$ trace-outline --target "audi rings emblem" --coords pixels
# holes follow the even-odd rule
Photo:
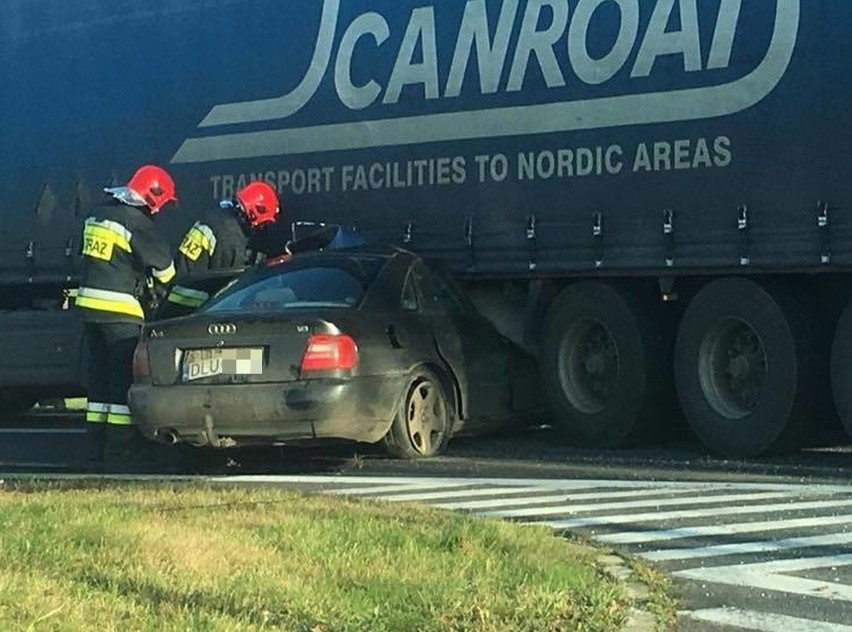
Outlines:
[[[211,335],[221,336],[222,335],[232,335],[237,333],[237,326],[234,324],[223,324],[213,323],[208,328],[208,333]]]

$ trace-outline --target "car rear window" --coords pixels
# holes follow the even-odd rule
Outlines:
[[[206,312],[231,312],[235,311],[255,313],[278,312],[295,309],[340,309],[355,308],[359,306],[383,263],[382,259],[364,259],[329,257],[316,259],[307,264],[303,261],[250,272],[243,276],[216,296],[202,309]]]

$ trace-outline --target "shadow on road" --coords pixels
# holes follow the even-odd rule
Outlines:
[[[157,446],[155,462],[143,466],[111,467],[108,473],[131,473],[217,476],[358,473],[374,474],[508,478],[520,477],[560,478],[577,477],[717,479],[728,477],[815,477],[846,482],[852,477],[852,448],[848,440],[832,433],[813,442],[814,447],[790,454],[753,459],[724,459],[708,454],[684,428],[660,444],[619,450],[587,449],[566,445],[550,427],[536,427],[502,434],[472,438],[457,438],[451,441],[446,455],[435,459],[412,461],[391,460],[376,446],[348,443],[285,447],[218,450]],[[85,447],[84,423],[80,415],[41,415],[22,417],[0,424],[0,471],[26,473],[78,473],[88,471],[83,459]]]

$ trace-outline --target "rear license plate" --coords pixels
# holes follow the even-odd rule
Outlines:
[[[182,367],[182,380],[188,382],[223,375],[262,375],[264,355],[262,348],[233,348],[231,349],[210,349],[188,350],[184,352]]]

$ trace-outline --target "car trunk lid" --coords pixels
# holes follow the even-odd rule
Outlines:
[[[146,328],[145,336],[147,340],[152,384],[157,385],[262,383],[295,381],[302,378],[302,364],[311,341],[322,341],[324,337],[340,335],[337,327],[325,318],[295,314],[284,317],[227,318],[226,314],[216,319],[195,317],[154,324]]]

